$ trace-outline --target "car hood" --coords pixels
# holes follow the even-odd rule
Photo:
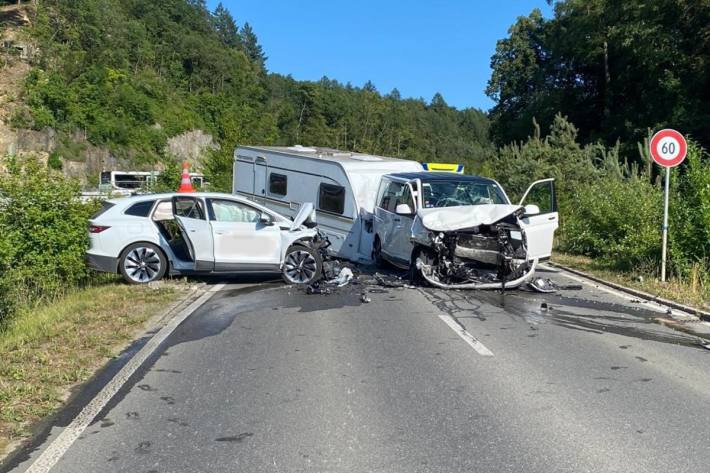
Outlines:
[[[446,207],[442,208],[420,209],[417,214],[421,220],[422,225],[429,230],[434,231],[453,231],[481,225],[490,225],[497,222],[521,209],[521,206],[505,204],[484,204],[478,205]]]
[[[300,209],[298,213],[294,218],[290,228],[291,232],[299,229],[309,217],[315,223],[316,218],[313,204],[309,202],[301,205]]]

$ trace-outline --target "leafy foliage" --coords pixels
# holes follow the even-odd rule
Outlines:
[[[610,148],[599,144],[579,145],[577,141],[577,129],[559,114],[554,119],[549,135],[543,137],[536,123],[533,135],[527,141],[502,147],[498,156],[483,167],[483,172],[496,178],[514,196],[520,196],[532,180],[548,177],[556,178],[561,221],[558,247],[568,252],[597,258],[610,267],[627,270],[639,266],[657,268],[660,260],[663,199],[662,179],[653,172],[648,154],[642,151],[634,163],[621,162],[618,145]],[[704,150],[691,141],[686,165],[674,171],[670,212],[669,255],[672,270],[679,275],[686,275],[697,266],[706,274],[710,274],[710,165]],[[645,151],[646,147],[640,144],[639,149]]]
[[[95,209],[94,205],[82,203],[79,199],[79,187],[77,183],[64,177],[59,173],[43,166],[34,159],[22,161],[7,158],[3,163],[7,168],[7,172],[0,181],[0,320],[19,305],[30,303],[38,299],[55,297],[65,289],[82,281],[86,276],[84,257],[88,242],[86,221]]]
[[[528,125],[534,116],[545,129],[550,126],[559,111],[578,126],[583,143],[602,139],[609,145],[619,140],[630,145],[644,139],[649,128],[658,129],[671,125],[693,136],[705,147],[710,146],[710,117],[707,105],[710,99],[710,3],[705,0],[657,0],[650,2],[603,0],[565,0],[556,2],[554,17],[548,20],[536,9],[528,17],[520,17],[510,29],[508,37],[499,41],[491,62],[493,72],[487,88],[487,94],[497,102],[491,113],[495,139],[501,144],[526,138]]]
[[[266,56],[252,27],[246,22],[240,28],[228,10],[220,3],[211,14],[202,1],[166,0],[147,2],[136,0],[45,0],[38,5],[33,32],[41,44],[41,55],[26,83],[25,101],[30,109],[30,119],[20,113],[14,120],[39,129],[49,126],[67,133],[83,130],[91,143],[106,146],[139,162],[154,163],[162,161],[167,138],[197,127],[213,135],[224,153],[212,153],[206,166],[210,180],[224,182],[232,169],[219,161],[238,144],[311,144],[428,160],[464,162],[471,168],[493,153],[488,141],[488,119],[484,113],[475,109],[457,110],[448,106],[438,93],[429,105],[423,100],[401,99],[398,92],[382,96],[371,82],[360,88],[324,78],[316,82],[302,82],[276,74],[268,74],[265,67]]]

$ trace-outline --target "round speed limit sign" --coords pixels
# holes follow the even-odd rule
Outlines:
[[[655,162],[664,167],[674,167],[680,164],[685,159],[687,151],[687,144],[685,138],[678,131],[671,129],[664,129],[654,134],[650,142],[650,152]]]

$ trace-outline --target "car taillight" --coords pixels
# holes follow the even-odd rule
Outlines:
[[[92,233],[97,234],[102,232],[110,228],[110,226],[106,226],[96,225],[91,224],[90,226],[89,224],[89,233]]]

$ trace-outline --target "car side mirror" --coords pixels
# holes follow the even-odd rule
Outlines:
[[[538,206],[533,204],[527,204],[529,205],[525,205],[524,209],[525,213],[526,216],[530,216],[540,214],[540,210]]]
[[[410,215],[413,213],[412,210],[408,204],[398,204],[395,209],[395,213],[399,215]]]
[[[265,226],[272,226],[273,224],[273,220],[270,215],[262,213],[259,219],[259,223]]]

